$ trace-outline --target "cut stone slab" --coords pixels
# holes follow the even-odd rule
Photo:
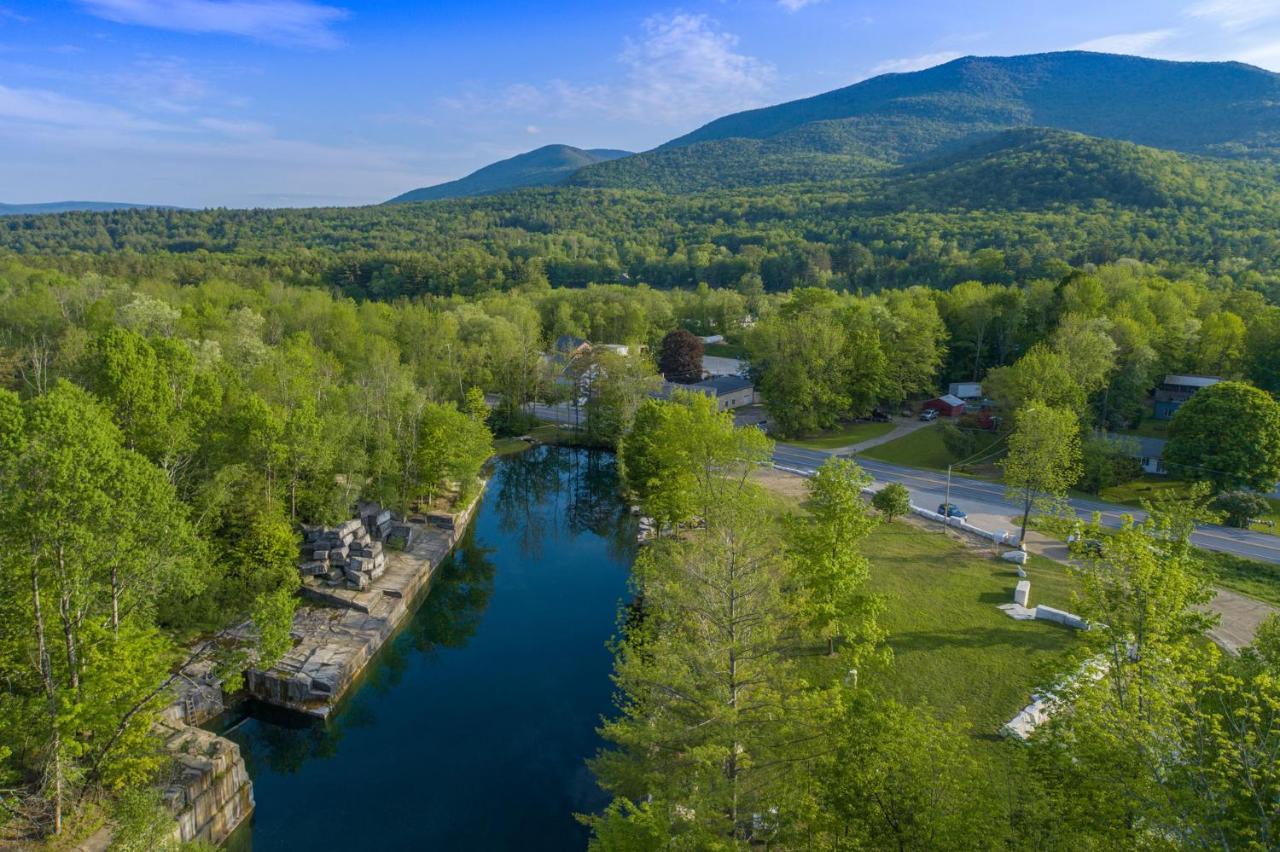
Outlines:
[[[402,523],[396,526],[404,535],[406,550],[380,552],[370,560],[372,571],[354,572],[363,582],[363,588],[331,587],[318,578],[303,578],[302,595],[324,606],[298,606],[291,632],[298,641],[270,671],[251,669],[245,674],[247,691],[264,702],[325,718],[384,642],[388,640],[408,616],[438,566],[461,538],[483,495],[483,487],[475,499],[446,526]],[[382,567],[375,581],[373,574],[380,562]],[[345,574],[337,571],[346,586]]]
[[[1029,580],[1020,580],[1016,585],[1014,595],[1014,602],[1024,607],[1028,607],[1030,591],[1030,584]]]
[[[1029,621],[1035,619],[1035,610],[1027,608],[1019,604],[1013,602],[998,605],[999,609],[1016,620]]]

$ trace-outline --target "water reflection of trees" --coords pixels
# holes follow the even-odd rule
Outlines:
[[[254,718],[234,736],[244,747],[252,771],[252,764],[259,761],[278,774],[295,774],[309,759],[333,757],[346,730],[370,727],[376,723],[376,701],[368,700],[371,695],[381,695],[399,684],[414,653],[431,655],[441,648],[463,648],[475,633],[492,596],[496,569],[490,558],[492,550],[476,544],[473,526],[466,533],[453,554],[434,572],[429,593],[404,630],[378,653],[357,689],[328,723],[258,703],[247,704],[243,710]]]
[[[256,702],[251,702],[242,709],[252,717],[243,727],[231,732],[230,737],[240,744],[251,777],[257,776],[256,764],[262,763],[273,772],[279,774],[295,774],[308,760],[335,756],[342,734],[340,726]]]
[[[501,531],[518,541],[522,555],[531,560],[541,558],[546,543],[565,533],[577,535],[588,531],[608,542],[612,557],[629,562],[634,555],[635,523],[618,495],[619,481],[614,454],[600,451],[543,446],[505,460],[498,472],[493,498]]]
[[[476,543],[476,525],[470,526],[452,555],[437,569],[426,597],[404,630],[381,650],[364,674],[364,681],[327,723],[253,702],[243,709],[253,718],[231,735],[242,744],[251,772],[259,761],[277,774],[294,774],[310,759],[334,757],[345,731],[375,725],[377,701],[371,699],[399,685],[413,656],[464,647],[476,633],[493,594],[496,571],[491,549]],[[563,535],[595,534],[606,542],[614,559],[628,563],[634,558],[636,526],[627,506],[618,497],[619,482],[615,458],[611,453],[555,447],[541,447],[501,460],[487,496],[502,532],[516,541],[526,559],[541,558],[545,544]]]

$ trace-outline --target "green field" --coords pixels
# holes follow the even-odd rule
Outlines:
[[[945,470],[959,460],[948,448],[943,438],[943,430],[939,424],[921,429],[889,442],[868,449],[858,454],[877,460],[907,466],[939,470]],[[1000,472],[989,453],[980,456],[981,464],[964,466],[957,471],[985,478],[999,478]],[[999,438],[993,434],[989,440],[978,444],[979,451],[998,443]]]
[[[894,423],[858,422],[843,425],[835,429],[809,437],[788,441],[797,445],[814,449],[837,449],[888,434],[896,427]]]
[[[887,609],[882,618],[895,657],[891,669],[884,674],[886,690],[909,704],[925,702],[942,716],[962,716],[971,724],[974,737],[987,750],[998,729],[1029,702],[1032,691],[1060,676],[1075,631],[1045,622],[1015,621],[996,607],[1012,599],[1017,573],[1012,565],[968,549],[941,533],[923,532],[917,527],[900,522],[879,527],[863,549],[872,560],[871,589],[886,596]],[[1071,609],[1071,579],[1062,565],[1034,556],[1028,566],[1032,605],[1040,603]]]
[[[899,438],[864,451],[861,455],[882,461],[911,466],[946,470],[947,466],[955,461],[942,439],[942,430],[936,425],[923,428]]]

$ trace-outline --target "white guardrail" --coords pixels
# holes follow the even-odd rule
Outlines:
[[[990,531],[975,526],[960,518],[947,517],[911,503],[909,507],[911,513],[939,523],[966,531],[992,541],[997,544],[1016,545],[1018,538],[1016,534],[1008,531]],[[781,471],[807,477],[813,476],[813,471],[806,469],[774,464],[774,468]],[[874,495],[878,489],[867,487],[862,490],[865,496]]]

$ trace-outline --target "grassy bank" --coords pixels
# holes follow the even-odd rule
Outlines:
[[[885,435],[897,428],[894,423],[859,422],[841,425],[835,429],[808,437],[790,440],[787,442],[809,448],[828,450],[837,449]]]
[[[886,690],[908,703],[926,702],[945,717],[961,716],[972,725],[975,738],[985,743],[1028,701],[1033,690],[1058,675],[1075,634],[1069,629],[1051,623],[1015,621],[996,607],[1011,600],[1018,579],[1013,565],[978,553],[938,532],[922,532],[919,527],[899,522],[880,526],[864,548],[872,563],[871,589],[886,596],[886,610],[882,618],[894,656],[893,667],[883,676]],[[1070,608],[1072,581],[1064,567],[1037,556],[1028,565],[1033,603]]]

